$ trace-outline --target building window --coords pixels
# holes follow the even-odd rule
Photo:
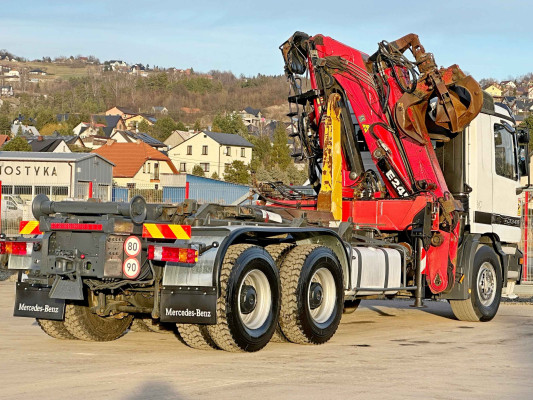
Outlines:
[[[46,194],[44,195],[50,196],[50,186],[35,186],[35,195],[42,194]]]
[[[14,186],[14,194],[23,195],[31,195],[32,193],[32,187],[30,186]]]
[[[188,145],[187,148],[187,155],[192,155],[192,145]]]
[[[207,145],[203,145],[202,148],[202,155],[208,155],[208,147]]]
[[[241,148],[241,157],[245,157],[245,148]]]
[[[146,164],[143,164],[143,173],[146,173]]]
[[[225,155],[227,156],[231,156],[231,147],[227,146],[226,149]]]
[[[495,169],[497,174],[504,177],[514,180],[517,180],[517,173],[516,160],[514,150],[515,146],[514,141],[513,134],[507,131],[503,125],[495,124],[494,129],[495,157]]]
[[[226,172],[231,165],[231,163],[225,163],[225,169],[224,169]]]
[[[135,189],[135,183],[128,183],[127,186],[128,189]]]
[[[209,172],[210,168],[210,164],[208,163],[200,163],[200,167],[205,171],[203,172]]]
[[[184,162],[180,163],[180,172],[186,172],[186,163],[182,163]]]
[[[52,187],[52,196],[67,196],[68,194],[68,187],[66,186],[54,186],[56,187]]]

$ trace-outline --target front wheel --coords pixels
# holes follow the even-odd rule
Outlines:
[[[462,321],[483,322],[492,320],[496,314],[500,304],[503,280],[502,279],[502,272],[498,258],[493,249],[486,245],[480,245],[477,250],[474,259],[474,263],[471,269],[470,284],[470,288],[471,294],[469,299],[463,300],[449,300],[453,312],[457,319]]]
[[[335,333],[339,325],[343,310],[344,293],[343,284],[343,272],[338,258],[332,250],[326,247],[318,245],[301,245],[293,249],[285,259],[281,268],[282,298],[282,304],[280,316],[280,325],[285,336],[290,342],[304,344],[321,344],[327,342]]]
[[[233,352],[242,351],[252,352],[260,350],[269,342],[277,325],[280,303],[279,274],[272,258],[267,251],[261,247],[247,244],[237,244],[229,247],[222,264],[220,279],[220,293],[216,307],[217,324],[208,326],[209,334],[218,347],[224,350]]]

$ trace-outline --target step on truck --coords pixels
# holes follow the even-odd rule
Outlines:
[[[16,289],[15,316],[35,318],[45,333],[59,339],[107,341],[119,338],[131,328],[158,331],[175,324],[183,342],[194,348],[253,352],[261,349],[271,340],[305,344],[324,344],[335,334],[344,310],[355,309],[362,299],[409,297],[419,308],[427,298],[448,300],[456,317],[465,321],[490,321],[497,313],[503,287],[511,288],[518,277],[522,256],[517,247],[521,235],[519,211],[520,177],[529,175],[524,153],[529,139],[527,132],[517,130],[511,112],[482,91],[478,83],[455,66],[438,68],[431,53],[427,53],[413,33],[393,42],[382,41],[374,54],[368,55],[325,36],[297,32],[280,47],[292,93],[288,100],[296,128],[291,135],[300,145],[294,157],[307,162],[311,192],[305,192],[273,182],[256,186],[257,203],[246,205],[199,204],[191,199],[178,204],[149,204],[139,195],[128,202],[55,202],[40,194],[31,205],[40,234],[30,239],[1,241],[0,252],[10,254],[9,267],[20,271]]]

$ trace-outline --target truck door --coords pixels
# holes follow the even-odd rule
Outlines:
[[[483,233],[492,232],[492,227],[491,218],[493,207],[493,155],[493,133],[491,123],[491,119],[489,115],[482,113],[477,116],[467,128],[466,147],[466,151],[468,174],[467,184],[473,189],[470,195],[470,205],[469,209],[471,228],[471,233]]]
[[[516,193],[516,189],[519,185],[518,179],[516,134],[512,130],[511,126],[498,118],[492,116],[493,148],[493,210],[491,218],[493,227],[493,232],[497,234],[502,242],[520,242],[520,219],[518,216],[518,197]]]

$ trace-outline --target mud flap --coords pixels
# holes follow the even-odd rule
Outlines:
[[[217,294],[216,287],[167,287],[162,290],[161,298],[160,319],[161,322],[183,323],[190,324],[216,324],[216,312]]]
[[[49,297],[50,291],[50,287],[36,287],[24,282],[17,282],[16,289],[16,294],[14,310],[14,316],[55,320],[64,320],[65,300],[59,299],[54,299]]]
[[[57,274],[50,292],[50,297],[55,299],[84,300],[83,290],[83,286],[82,281],[79,275],[74,279],[62,279],[62,277]]]

